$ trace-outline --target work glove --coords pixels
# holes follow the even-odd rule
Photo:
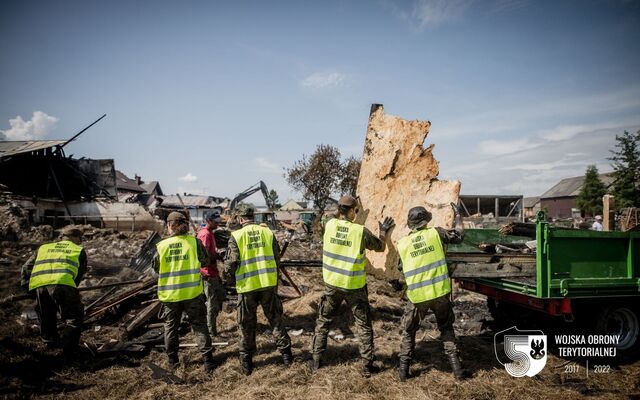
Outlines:
[[[389,230],[395,226],[395,223],[392,217],[385,217],[383,222],[379,222],[379,230],[381,234],[386,234]]]
[[[454,216],[456,216],[456,217],[461,215],[459,207],[454,203],[452,201],[450,204],[454,212]]]

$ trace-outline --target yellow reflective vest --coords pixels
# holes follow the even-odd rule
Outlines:
[[[80,255],[83,249],[82,247],[68,240],[64,240],[58,242],[46,244],[39,247],[35,263],[30,276],[29,285],[29,291],[42,286],[59,284],[74,287],[77,287],[74,280],[78,273]]]
[[[451,287],[445,255],[439,234],[435,228],[428,228],[414,232],[398,241],[397,249],[402,261],[403,272],[407,285],[407,296],[412,303],[419,303],[437,298],[450,293]]]
[[[274,236],[269,228],[253,224],[249,224],[238,230],[231,233],[238,246],[240,256],[239,265],[235,273],[236,285],[236,289],[238,293],[244,293],[275,286],[277,285],[277,267],[273,250],[273,244]]]
[[[358,224],[336,218],[334,218],[326,223],[323,241],[323,278],[325,283],[332,286],[345,289],[358,289],[364,287],[366,283],[365,264],[364,250],[362,248],[362,243],[364,227]]]
[[[159,258],[158,299],[163,302],[176,302],[193,299],[203,293],[203,284],[200,273],[200,262],[198,259],[197,241],[195,237],[188,235],[178,235],[160,241],[156,246]]]

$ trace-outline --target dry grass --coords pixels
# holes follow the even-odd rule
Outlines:
[[[330,340],[326,360],[328,365],[312,376],[304,363],[308,357],[317,304],[321,293],[320,269],[292,270],[297,282],[301,282],[306,291],[305,297],[285,302],[286,325],[290,329],[304,329],[303,335],[292,337],[295,362],[289,370],[282,367],[279,354],[272,342],[265,319],[260,312],[260,332],[254,372],[249,378],[241,375],[237,357],[237,331],[233,306],[229,305],[220,318],[221,332],[231,338],[231,345],[217,350],[215,357],[221,364],[212,375],[205,377],[197,350],[193,348],[181,349],[181,365],[175,373],[186,381],[186,385],[171,385],[151,379],[151,372],[144,363],[151,362],[163,367],[167,366],[164,354],[154,351],[141,358],[122,355],[111,359],[88,359],[70,366],[63,366],[56,351],[48,350],[41,345],[36,334],[15,322],[21,310],[15,306],[0,311],[3,323],[0,332],[0,395],[7,397],[22,397],[88,399],[92,398],[121,399],[224,398],[245,399],[433,399],[448,397],[463,399],[572,399],[586,396],[605,399],[624,398],[640,393],[640,362],[623,366],[607,375],[566,375],[561,365],[567,361],[550,355],[546,368],[535,378],[511,378],[495,360],[491,333],[465,334],[464,329],[459,331],[464,364],[474,375],[465,382],[455,382],[444,358],[441,345],[429,337],[437,337],[437,331],[429,328],[418,346],[419,361],[411,367],[418,376],[404,383],[399,382],[396,376],[401,301],[385,283],[370,281],[370,299],[374,309],[377,362],[383,371],[369,379],[360,378],[357,343],[351,334],[347,308],[342,308],[345,316],[336,321],[335,329],[343,332],[347,339],[340,341]],[[460,292],[456,304],[459,319],[484,317],[487,313],[482,296]],[[0,279],[14,281],[16,269],[0,270]],[[83,338],[92,339],[95,333],[90,329],[83,333]],[[6,294],[13,285],[4,283],[0,293]],[[190,333],[180,340],[185,343],[194,341]],[[107,329],[100,334],[112,332],[116,335],[117,329]]]

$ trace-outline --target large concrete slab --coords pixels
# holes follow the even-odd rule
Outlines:
[[[433,213],[433,219],[429,225],[450,228],[453,223],[453,212],[449,204],[458,201],[460,181],[441,181],[437,179],[439,172],[438,162],[432,154],[434,143],[425,148],[423,144],[429,133],[430,121],[408,121],[396,116],[385,114],[382,105],[373,105],[370,114],[357,190],[357,194],[362,204],[362,209],[358,215],[357,222],[362,223],[376,235],[378,231],[378,222],[388,215],[396,220],[396,225],[387,241],[387,250],[382,253],[367,251],[368,271],[381,278],[390,279],[398,278],[396,241],[411,232],[406,225],[408,210],[415,206],[424,206]]]

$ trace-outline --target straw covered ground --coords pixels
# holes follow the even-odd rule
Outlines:
[[[335,325],[326,360],[328,365],[312,376],[306,367],[317,306],[322,290],[320,268],[299,268],[290,272],[302,287],[305,296],[284,302],[285,322],[292,336],[295,362],[290,369],[283,368],[261,311],[255,372],[247,378],[241,374],[237,357],[237,331],[233,304],[228,302],[220,319],[221,333],[229,338],[230,345],[217,349],[215,356],[220,365],[211,376],[204,375],[196,348],[181,348],[181,365],[175,372],[186,384],[169,384],[152,378],[148,362],[167,368],[165,355],[155,350],[136,356],[124,354],[101,358],[86,357],[69,365],[62,365],[59,351],[46,349],[40,342],[37,333],[20,315],[33,307],[33,302],[24,302],[0,309],[0,396],[8,398],[58,398],[81,399],[96,398],[121,399],[217,398],[250,399],[433,399],[447,397],[462,399],[563,398],[640,398],[640,362],[614,367],[609,374],[590,374],[588,379],[583,371],[575,374],[565,374],[567,360],[551,356],[544,370],[534,378],[511,378],[496,360],[493,348],[493,334],[490,328],[491,319],[482,296],[459,290],[455,292],[456,326],[464,366],[472,373],[472,378],[460,383],[454,380],[443,354],[433,319],[427,320],[418,335],[418,362],[412,365],[412,373],[419,375],[404,383],[398,382],[396,370],[400,336],[399,329],[403,303],[400,295],[388,283],[369,278],[369,295],[373,310],[377,365],[383,370],[369,379],[360,378],[357,345],[347,307],[343,307]],[[0,267],[0,296],[18,292],[17,281],[19,266],[18,262]],[[104,340],[105,336],[117,334],[117,327],[103,326],[97,333],[94,325],[83,332],[83,341]],[[191,332],[181,338],[182,343],[193,343]]]

